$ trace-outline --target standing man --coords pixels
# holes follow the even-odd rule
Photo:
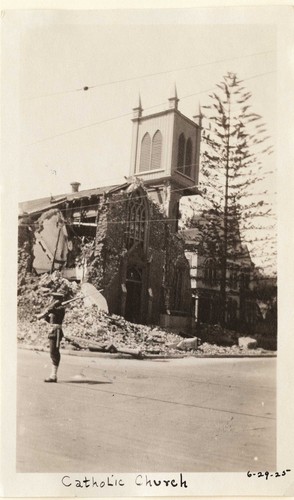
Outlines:
[[[44,318],[51,326],[51,329],[49,333],[48,338],[50,342],[50,355],[52,363],[52,370],[50,376],[44,380],[44,382],[51,383],[57,383],[57,373],[60,361],[60,343],[63,337],[62,324],[64,317],[65,313],[65,309],[62,303],[64,296],[62,293],[55,292],[50,294],[53,298],[53,302],[49,306],[44,312],[37,316],[38,319]]]

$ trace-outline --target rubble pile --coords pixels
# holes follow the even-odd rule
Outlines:
[[[122,317],[117,315],[110,315],[98,310],[97,306],[93,305],[85,310],[76,303],[67,314],[64,323],[64,328],[70,338],[76,338],[82,347],[99,345],[111,351],[110,347],[120,350],[128,349],[142,352],[140,353],[159,354],[177,350],[173,345],[179,343],[182,339],[179,335],[162,330],[158,327],[152,327],[145,325],[131,323],[127,321]]]
[[[63,330],[65,337],[62,341],[62,348],[79,350],[88,349],[110,352],[122,352],[128,350],[136,355],[153,354],[180,354],[176,347],[182,340],[181,336],[176,334],[164,331],[157,327],[152,327],[145,325],[134,324],[117,315],[110,315],[98,310],[97,306],[93,305],[84,309],[82,299],[78,299],[75,303],[69,304],[63,324]],[[48,344],[47,336],[50,329],[50,325],[44,321],[28,321],[22,320],[19,324],[18,341],[22,344],[29,344],[46,348]]]
[[[263,349],[256,347],[252,349],[245,344],[239,346],[237,333],[226,330],[217,325],[202,325],[200,330],[199,337],[183,338],[183,334],[179,334],[157,327],[131,323],[120,316],[103,312],[95,305],[85,307],[83,298],[79,295],[82,288],[76,283],[64,279],[59,272],[55,271],[52,275],[45,274],[40,277],[28,275],[22,285],[21,292],[18,298],[18,344],[32,346],[38,349],[45,349],[49,348],[48,335],[51,326],[43,320],[37,321],[35,317],[47,307],[51,299],[50,292],[63,292],[65,301],[75,299],[66,306],[66,313],[63,325],[64,338],[60,347],[67,350],[85,350],[114,353],[130,354],[138,358],[146,356],[180,357],[191,355],[203,356],[258,355],[264,353]]]
[[[69,300],[75,296],[79,290],[79,287],[76,282],[70,282],[61,276],[60,272],[56,271],[50,275],[51,274],[44,274],[40,277],[27,273],[24,279],[20,283],[19,281],[17,302],[18,308],[18,321],[22,320],[31,321],[35,319],[36,314],[40,313],[50,303],[50,293],[55,292],[62,292],[64,295],[64,300]]]
[[[40,277],[26,275],[26,279],[22,283],[18,297],[18,342],[22,344],[31,345],[41,348],[47,348],[50,325],[44,321],[37,321],[35,317],[47,307],[51,299],[50,292],[62,292],[64,296],[64,301],[76,299],[66,306],[66,313],[63,325],[63,329],[65,337],[62,342],[62,347],[68,349],[83,350],[91,347],[103,351],[114,352],[127,349],[139,353],[161,354],[168,352],[178,352],[175,347],[183,338],[179,335],[167,332],[156,327],[134,324],[117,315],[110,315],[98,310],[98,306],[85,307],[83,298],[78,298],[82,287],[75,282],[70,282],[62,277],[59,271],[50,274],[44,274]]]
[[[240,335],[238,332],[231,330],[226,329],[219,325],[205,324],[201,324],[200,331],[200,336],[203,342],[220,346],[231,346],[238,345],[238,339]]]
[[[244,347],[241,347],[237,345],[227,346],[221,346],[214,344],[210,344],[205,342],[199,346],[197,352],[197,357],[218,356],[218,357],[225,356],[231,357],[238,356],[258,356],[263,355],[267,353],[263,348],[259,347],[252,349]]]
[[[30,251],[30,246],[29,242],[25,242],[22,246],[18,248],[18,294],[22,293],[25,287],[28,280],[32,277],[30,273],[32,258]]]

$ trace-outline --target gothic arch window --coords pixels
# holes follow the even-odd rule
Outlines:
[[[178,157],[177,166],[178,170],[179,170],[183,169],[185,161],[185,137],[183,133],[181,133],[179,137],[178,144]]]
[[[139,168],[139,172],[143,172],[160,169],[161,165],[162,140],[162,134],[158,129],[153,136],[152,141],[150,136],[148,132],[143,136],[141,144],[140,163]]]
[[[174,293],[174,302],[173,307],[175,311],[179,311],[182,309],[184,296],[184,282],[185,268],[181,265],[177,265],[175,270],[173,287]]]
[[[159,169],[161,165],[161,160],[162,140],[162,136],[161,131],[157,130],[154,135],[152,141],[151,163],[151,165],[150,169],[153,170]]]
[[[126,241],[126,245],[128,249],[132,248],[136,243],[144,249],[146,245],[147,241],[147,232],[148,210],[147,206],[146,197],[142,195],[140,191],[138,191],[130,195],[128,202],[127,211]]]
[[[230,297],[228,301],[227,314],[227,321],[228,325],[233,326],[231,327],[235,326],[235,323],[237,319],[237,312],[238,306],[237,301],[231,298]]]
[[[141,144],[141,149],[140,162],[139,171],[141,172],[148,171],[150,166],[150,162],[151,144],[151,139],[149,133],[146,133],[143,137]]]
[[[243,268],[241,273],[240,276],[240,290],[243,291],[249,290],[250,286],[250,270],[246,268]]]
[[[189,137],[186,142],[185,136],[182,132],[179,137],[178,144],[178,149],[177,170],[180,172],[189,177],[191,177],[192,171],[192,141]]]
[[[188,138],[186,145],[185,165],[185,175],[189,176],[189,177],[191,176],[192,158],[192,142],[190,138]]]
[[[208,258],[205,263],[204,270],[204,281],[207,285],[212,286],[216,285],[217,277],[217,273],[216,264],[213,258]]]
[[[229,286],[233,289],[237,289],[238,279],[238,270],[236,267],[232,267],[230,270],[229,279]]]

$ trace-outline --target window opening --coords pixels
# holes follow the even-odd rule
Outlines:
[[[174,310],[176,311],[180,311],[182,307],[183,303],[184,283],[184,268],[180,266],[176,268],[175,272],[174,283]]]
[[[183,133],[182,133],[179,138],[178,145],[178,159],[177,166],[178,170],[179,170],[183,169],[185,161],[185,137]]]
[[[179,137],[178,146],[178,151],[177,170],[185,175],[189,177],[191,177],[192,171],[192,142],[190,138],[188,138],[186,142],[185,136],[182,132]]]
[[[126,231],[127,235],[127,240],[126,244],[128,249],[137,243],[143,248],[145,241],[146,227],[147,217],[145,201],[143,197],[132,196],[128,201],[127,216],[127,227]]]
[[[213,286],[216,284],[217,273],[216,269],[216,265],[213,259],[208,259],[205,264],[204,275],[204,280],[208,285]]]
[[[139,169],[140,172],[147,171],[149,170],[150,164],[151,143],[151,139],[149,133],[146,133],[142,139],[141,148],[140,164]]]
[[[161,157],[162,141],[162,137],[161,133],[158,129],[153,137],[152,142],[151,163],[150,169],[153,170],[159,169],[161,165]]]
[[[139,172],[144,172],[152,170],[157,170],[161,168],[162,139],[162,134],[158,129],[154,135],[151,142],[151,139],[149,133],[146,133],[143,138],[141,144],[141,150],[140,159]]]

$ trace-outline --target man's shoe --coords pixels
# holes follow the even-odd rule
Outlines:
[[[44,381],[44,382],[49,383],[57,383],[57,378],[53,378],[49,377],[48,379],[47,377]]]

